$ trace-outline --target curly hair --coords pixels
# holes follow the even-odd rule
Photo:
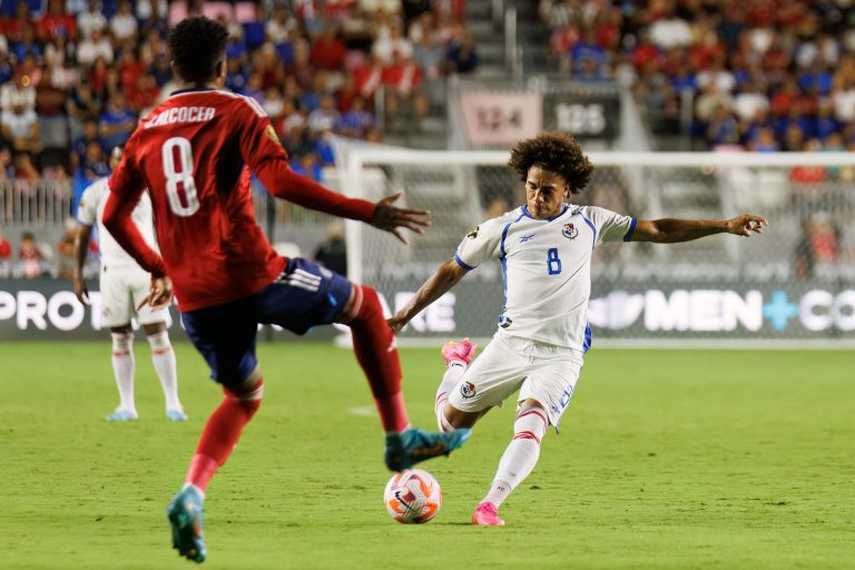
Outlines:
[[[572,194],[579,194],[590,181],[593,167],[577,142],[570,134],[551,132],[544,132],[532,138],[520,140],[512,149],[508,165],[518,172],[522,181],[526,181],[529,169],[536,165],[561,176],[569,186]]]
[[[204,17],[191,17],[182,21],[169,32],[168,45],[172,60],[178,74],[183,80],[192,83],[202,83],[212,80],[216,74],[216,66],[225,56],[225,50],[229,35],[225,26],[220,23]]]

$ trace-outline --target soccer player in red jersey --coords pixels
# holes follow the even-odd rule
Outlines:
[[[242,432],[259,407],[264,387],[255,352],[257,324],[276,324],[302,335],[315,325],[337,322],[351,326],[355,354],[369,381],[386,435],[385,462],[397,472],[425,459],[450,453],[468,438],[469,430],[433,434],[410,427],[400,387],[401,371],[393,335],[386,323],[377,293],[302,258],[285,259],[274,252],[254,218],[250,186],[250,169],[273,195],[313,209],[364,222],[392,233],[406,243],[400,228],[421,232],[429,212],[394,207],[398,193],[375,204],[334,193],[290,170],[287,157],[265,112],[254,100],[222,90],[226,74],[227,28],[207,18],[195,17],[180,22],[168,35],[173,67],[180,88],[139,124],[126,146],[123,159],[110,179],[111,192],[103,216],[104,226],[153,278],[148,302],[155,307],[171,301],[173,286],[184,328],[209,365],[212,379],[224,386],[225,399],[209,418],[181,489],[168,506],[174,546],[186,558],[202,563],[206,555],[202,532],[202,507],[205,490],[216,469],[226,461]],[[130,217],[145,187],[150,194],[162,258],[147,246]]]

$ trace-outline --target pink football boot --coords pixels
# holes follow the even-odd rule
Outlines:
[[[477,347],[477,345],[471,343],[469,339],[466,338],[459,342],[450,341],[444,345],[441,352],[448,368],[454,362],[459,362],[468,366],[474,358]]]
[[[506,522],[498,517],[498,508],[491,502],[486,502],[486,501],[479,504],[472,515],[471,521],[472,525],[481,526],[504,526]]]

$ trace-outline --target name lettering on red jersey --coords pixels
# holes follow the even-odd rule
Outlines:
[[[143,124],[146,129],[150,128],[178,123],[184,123],[207,122],[214,118],[215,114],[215,109],[211,107],[203,107],[192,106],[188,107],[173,107],[149,118]]]

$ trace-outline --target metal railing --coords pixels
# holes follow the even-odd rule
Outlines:
[[[67,180],[52,180],[36,179],[30,180],[15,179],[0,181],[0,223],[5,226],[18,226],[32,228],[61,226],[67,218],[71,217],[74,197],[71,182]]]
[[[0,182],[0,225],[18,229],[42,229],[61,228],[67,219],[73,215],[73,208],[75,200],[74,191],[70,182],[39,179],[31,180],[13,179]],[[306,209],[283,200],[278,200],[266,193],[260,185],[253,184],[253,199],[256,219],[260,221],[272,219],[275,224],[284,224],[300,226],[325,227],[331,217],[322,213]]]

